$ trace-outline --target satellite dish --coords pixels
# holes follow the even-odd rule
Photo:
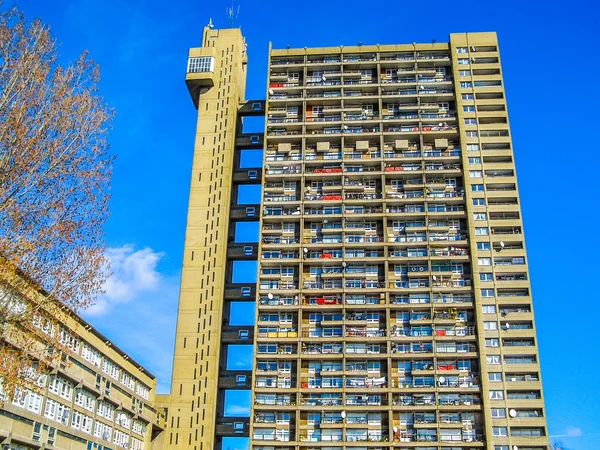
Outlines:
[[[510,327],[510,323],[506,323],[506,328],[509,329]]]
[[[443,125],[444,124],[440,122],[439,124],[438,122],[438,126],[442,127]]]
[[[273,95],[272,94],[274,93],[273,89],[269,89],[269,94]]]
[[[426,88],[422,85],[420,85],[420,89],[423,90]]]
[[[347,265],[348,264],[344,261],[343,263],[342,261],[342,267],[346,267]]]
[[[519,450],[518,446],[514,445],[513,448],[513,450]]]
[[[344,411],[343,410],[340,414],[342,418],[345,418],[346,416],[346,412]]]
[[[328,223],[328,221],[326,218],[324,221],[323,219],[323,223],[326,223],[324,224]]]
[[[433,281],[436,281],[437,279],[437,278],[434,274],[432,277]]]
[[[327,79],[325,75],[322,76],[322,81],[326,81]]]
[[[510,409],[509,412],[510,417],[514,418],[515,417],[517,416],[517,413],[515,409]]]
[[[398,431],[398,429],[395,425],[393,428],[394,433],[397,433]]]
[[[272,300],[274,296],[273,295],[272,293],[268,293],[267,296],[269,300]]]
[[[347,127],[349,126],[345,125],[343,126],[344,130],[347,130],[349,128]]]
[[[438,382],[442,384],[446,381],[445,377],[441,376],[442,377],[439,377],[438,381],[440,381]]]
[[[306,253],[308,253],[308,248],[303,248],[303,252]]]
[[[505,247],[505,243],[502,241],[500,241],[500,245],[502,249],[503,248]]]

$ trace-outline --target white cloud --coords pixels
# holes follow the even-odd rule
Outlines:
[[[127,244],[121,247],[107,249],[106,255],[110,263],[110,269],[112,274],[106,282],[104,288],[106,293],[98,299],[96,303],[86,311],[87,315],[102,315],[109,311],[114,304],[129,302],[145,294],[155,292],[160,288],[162,277],[157,270],[157,264],[164,255],[149,248],[138,250],[131,244]]]
[[[109,248],[106,255],[110,259],[112,276],[105,285],[106,294],[93,306],[82,312],[84,317],[97,329],[132,358],[151,372],[157,378],[157,393],[169,392],[172,364],[173,350],[179,286],[179,273],[160,273],[159,264],[165,255],[150,248],[137,249],[134,245],[128,244],[121,247]]]
[[[590,433],[584,434],[581,428],[572,426],[567,426],[564,433],[563,434],[551,435],[548,437],[553,438],[574,438],[584,436],[596,436],[600,435],[600,433]]]

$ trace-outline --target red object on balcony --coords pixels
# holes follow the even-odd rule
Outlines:
[[[436,330],[435,333],[436,336],[445,336],[445,330]]]

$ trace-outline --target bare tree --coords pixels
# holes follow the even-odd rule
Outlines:
[[[562,441],[556,440],[551,441],[550,450],[570,450]]]
[[[113,157],[108,154],[107,134],[113,114],[97,92],[98,68],[85,51],[73,62],[63,66],[59,62],[58,47],[47,26],[37,19],[29,23],[16,8],[0,11],[0,346],[0,375],[6,394],[11,395],[13,388],[36,378],[43,361],[40,355],[56,355],[68,350],[59,325],[68,309],[79,310],[93,303],[102,290],[108,271],[102,227],[108,216],[109,187]],[[48,352],[47,348],[56,348],[57,352]]]

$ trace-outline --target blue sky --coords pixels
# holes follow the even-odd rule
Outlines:
[[[600,383],[593,378],[599,369],[594,305],[598,298],[596,282],[600,279],[591,262],[597,246],[592,226],[598,216],[597,173],[600,163],[595,134],[600,128],[595,117],[596,75],[600,69],[598,48],[600,15],[597,4],[591,1],[430,3],[329,1],[311,2],[303,10],[300,4],[239,0],[240,15],[235,24],[241,26],[248,43],[249,67],[247,98],[264,98],[268,40],[277,48],[293,47],[415,42],[446,41],[450,32],[498,31],[523,209],[550,434],[561,438],[572,450],[595,450],[600,432]],[[230,1],[82,0],[45,1],[21,0],[19,4],[29,18],[38,17],[50,26],[60,43],[63,59],[70,60],[86,48],[101,67],[100,92],[117,113],[110,139],[112,151],[119,156],[115,163],[110,217],[105,230],[115,273],[104,299],[86,315],[88,320],[158,377],[159,392],[168,390],[195,121],[195,112],[183,81],[188,47],[199,46],[202,28],[211,17],[218,28],[229,24],[224,12]],[[231,415],[247,411],[247,400],[239,395],[228,398],[228,410]],[[249,350],[235,352],[235,366],[249,366]],[[239,228],[238,240],[250,240],[256,228]],[[257,198],[257,190],[249,190],[241,196],[247,203]],[[244,447],[243,441],[230,441],[231,450]],[[252,165],[257,155],[247,155],[245,163]],[[248,129],[256,130],[260,123],[246,123]]]

